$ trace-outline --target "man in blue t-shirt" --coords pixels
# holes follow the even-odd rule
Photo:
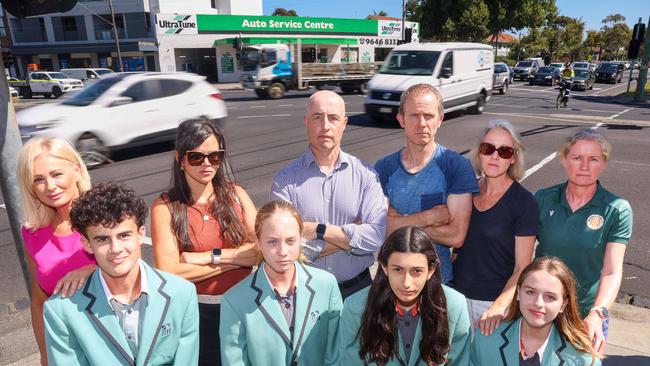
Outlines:
[[[405,133],[406,147],[377,161],[375,168],[379,176],[382,188],[389,201],[387,228],[387,235],[401,227],[415,225],[422,227],[437,244],[436,248],[441,261],[440,270],[443,283],[448,283],[453,279],[450,247],[461,247],[466,235],[472,208],[472,195],[480,191],[470,162],[459,154],[435,143],[435,135],[443,120],[444,116],[441,94],[432,86],[427,84],[417,84],[410,87],[402,94],[397,118]]]

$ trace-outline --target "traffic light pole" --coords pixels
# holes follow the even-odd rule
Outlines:
[[[627,90],[626,88],[626,93],[629,93],[631,88],[631,84],[634,78],[633,77],[633,73],[634,67],[630,67],[630,71],[628,81]],[[642,23],[642,17],[639,17],[638,22],[638,24],[639,28]],[[635,57],[636,60],[639,60],[639,57]],[[636,28],[638,26],[635,26],[635,30]],[[640,73],[640,68],[639,71]]]
[[[9,99],[9,91],[6,77],[0,77],[0,185],[4,202],[13,236],[17,254],[27,291],[31,296],[29,273],[23,250],[23,244],[21,232],[22,220],[22,207],[19,199],[20,195],[17,184],[16,171],[18,154],[21,148],[22,143],[16,119],[14,108]],[[0,62],[0,75],[4,75],[4,64]]]
[[[120,49],[120,44],[115,16],[114,10],[113,7],[112,0],[108,1],[112,18],[112,22],[115,39],[116,49],[119,63],[120,67],[119,71],[124,71],[124,66],[122,62],[121,50]]]
[[[639,72],[634,100],[638,102],[642,100],[644,93],[645,86],[647,79],[648,69],[650,66],[650,16],[647,24],[644,45],[644,50],[639,67]]]

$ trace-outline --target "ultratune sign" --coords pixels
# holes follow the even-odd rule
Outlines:
[[[401,20],[381,20],[377,21],[377,36],[382,37],[396,38],[401,39],[402,35],[402,24]],[[405,22],[405,28],[412,28],[412,39],[418,39],[419,23],[411,22]]]
[[[198,34],[198,27],[196,15],[159,14],[158,14],[156,16],[156,24],[157,34],[160,35]]]

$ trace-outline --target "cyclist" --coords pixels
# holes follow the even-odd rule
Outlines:
[[[564,106],[568,103],[570,92],[575,75],[575,72],[571,66],[570,62],[567,62],[564,69],[562,70],[561,75],[560,89],[560,93],[562,93],[562,89],[564,89],[564,100],[565,98]]]

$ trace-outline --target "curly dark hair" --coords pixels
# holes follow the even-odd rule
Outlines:
[[[100,225],[105,227],[112,228],[129,218],[133,218],[139,228],[145,225],[148,210],[145,202],[135,194],[134,190],[125,186],[111,182],[101,184],[81,194],[79,198],[74,201],[70,214],[73,229],[79,232],[87,238],[87,227]]]
[[[420,313],[423,336],[419,344],[420,356],[426,365],[436,365],[447,362],[445,354],[450,351],[450,338],[446,303],[446,299],[441,283],[439,271],[439,259],[432,242],[427,233],[422,229],[416,226],[409,226],[395,230],[386,240],[382,246],[378,255],[378,261],[382,266],[387,267],[389,258],[394,252],[405,253],[417,253],[426,255],[429,270],[435,270],[420,294]],[[368,299],[357,336],[360,342],[359,357],[367,363],[387,364],[393,357],[400,359],[397,333],[398,329],[395,314],[395,305],[396,297],[390,286],[389,279],[382,269],[378,270],[369,290]]]

